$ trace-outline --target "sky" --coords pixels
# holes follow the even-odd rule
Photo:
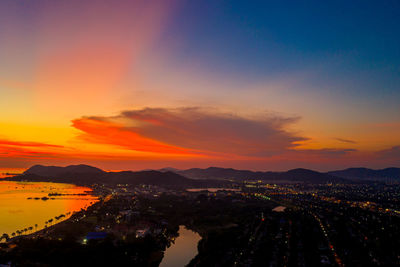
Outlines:
[[[217,166],[257,170],[285,170],[302,167],[322,171],[360,166],[373,168],[400,167],[400,1],[186,1],[182,0],[112,1],[39,0],[33,1],[5,0],[0,2],[0,168],[26,168],[34,164],[54,165],[89,164],[108,170],[135,170],[168,167],[183,168]]]

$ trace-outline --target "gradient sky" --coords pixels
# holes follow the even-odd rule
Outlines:
[[[146,1],[2,0],[0,4],[0,168],[24,168],[34,164],[64,165],[80,163],[91,164],[108,170],[158,168],[169,166],[181,168],[217,166],[263,170],[285,170],[298,167],[326,170],[356,166],[379,168],[400,165],[400,1],[258,1],[194,1],[172,0]]]

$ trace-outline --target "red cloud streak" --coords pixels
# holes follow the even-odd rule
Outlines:
[[[0,140],[0,145],[10,146],[25,147],[56,147],[61,148],[64,146],[50,144],[34,142],[22,142],[6,140]]]
[[[79,119],[73,120],[73,127],[82,131],[80,138],[88,142],[95,143],[109,144],[119,146],[131,150],[146,152],[169,154],[174,154],[190,156],[199,156],[201,152],[180,147],[167,144],[141,135],[136,132],[128,130],[122,125],[117,123],[89,118],[83,118]]]

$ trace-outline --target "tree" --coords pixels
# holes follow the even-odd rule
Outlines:
[[[6,233],[4,233],[0,238],[0,242],[4,239],[7,243],[9,240],[9,235]]]

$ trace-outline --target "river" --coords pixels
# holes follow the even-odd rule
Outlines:
[[[175,240],[175,242],[171,244],[171,246],[167,248],[164,254],[164,257],[161,262],[159,266],[162,267],[182,267],[186,265],[197,255],[198,251],[198,243],[201,239],[200,235],[193,231],[186,229],[182,224],[179,228],[179,236]]]
[[[52,219],[52,222],[47,224],[49,226],[57,222],[67,219],[74,211],[78,211],[89,206],[93,203],[97,201],[97,198],[91,195],[75,195],[78,194],[83,194],[87,191],[91,191],[90,188],[76,186],[71,184],[51,183],[16,182],[0,181],[0,235],[7,233],[10,237],[18,230],[28,229],[22,234],[28,234],[45,227],[45,222]],[[53,196],[48,196],[49,193],[57,193],[65,195]],[[41,200],[44,197],[49,197],[51,199]],[[59,217],[62,213],[66,216]],[[55,219],[56,215],[59,220]]]

